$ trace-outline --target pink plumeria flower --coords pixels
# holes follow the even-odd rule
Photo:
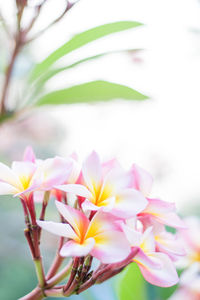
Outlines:
[[[17,195],[26,194],[31,191],[39,187],[41,181],[34,177],[37,168],[35,164],[31,162],[27,161],[14,161],[10,169],[6,164],[0,163],[0,194],[2,195],[6,195],[11,194],[17,196]]]
[[[56,157],[47,159],[42,161],[37,161],[37,170],[35,174],[35,177],[40,178],[41,183],[40,190],[46,191],[54,188],[54,186],[64,183],[71,175],[73,168],[73,163],[71,159],[59,157],[57,155]]]
[[[144,210],[140,213],[138,215],[141,221],[145,223],[148,219],[151,221],[156,221],[162,224],[163,224],[176,228],[186,228],[186,226],[184,223],[176,213],[176,211],[175,204],[166,202],[159,199],[152,199],[148,198],[148,204]]]
[[[152,221],[156,220],[157,222],[177,228],[185,228],[185,224],[179,217],[176,213],[175,203],[169,203],[159,199],[153,199],[149,198],[153,183],[153,179],[151,175],[143,169],[135,164],[134,164],[130,171],[131,177],[131,181],[130,186],[138,190],[145,196],[148,201],[148,204],[142,212],[138,215],[144,222],[149,220]]]
[[[152,284],[163,287],[168,287],[174,285],[178,282],[178,276],[175,268],[173,264],[168,255],[160,252],[156,252],[156,245],[154,237],[152,230],[152,227],[149,227],[144,233],[137,231],[133,228],[123,223],[122,227],[131,246],[131,247],[139,249],[137,253],[133,259],[133,261],[137,263],[145,279]]]
[[[73,256],[84,256],[90,254],[98,259],[103,263],[113,263],[118,262],[126,258],[130,252],[130,247],[128,242],[125,237],[124,233],[119,230],[118,226],[115,222],[116,218],[109,214],[103,212],[99,212],[93,217],[91,221],[80,211],[73,208],[60,202],[56,201],[57,208],[60,213],[69,224],[58,223],[47,221],[37,221],[38,225],[42,228],[56,235],[68,238],[68,241],[63,246],[60,251],[60,255],[64,257]]]
[[[42,181],[42,185],[41,189],[46,190],[52,189],[54,185],[60,184],[65,182],[72,183],[76,182],[79,176],[80,172],[80,167],[77,161],[76,154],[74,153],[70,156],[66,158],[59,157],[57,156],[54,158],[50,158],[45,160],[37,159],[33,150],[32,147],[28,146],[24,151],[23,160],[26,161],[34,163],[37,165],[37,172],[35,176],[41,179]]]
[[[121,167],[116,167],[112,168],[111,163],[103,166],[101,164],[99,157],[96,152],[92,152],[83,164],[82,171],[82,184],[57,186],[57,188],[63,191],[73,193],[78,196],[84,197],[86,199],[82,204],[82,209],[85,211],[95,211],[102,210],[106,212],[111,212],[112,214],[122,218],[128,218],[133,216],[140,212],[145,208],[147,204],[147,200],[145,198],[140,192],[133,188],[129,188],[130,179],[130,175],[124,172]]]
[[[66,159],[59,157],[52,158],[44,160],[35,160],[35,154],[29,146],[25,151],[24,156],[24,161],[13,161],[11,168],[0,162],[0,194],[2,195],[11,194],[15,196],[19,196],[25,199],[28,197],[31,192],[40,190],[45,191],[50,190],[56,185],[61,184],[67,180],[71,174],[73,165],[71,159]]]

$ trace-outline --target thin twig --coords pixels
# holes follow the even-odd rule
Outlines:
[[[43,29],[37,33],[33,37],[28,40],[27,39],[27,43],[29,43],[41,36],[44,32],[48,30],[54,25],[60,21],[65,15],[78,1],[74,3],[69,3],[71,2],[67,1],[66,7],[65,9],[58,18],[57,18],[47,26]]]
[[[28,33],[32,28],[38,18],[40,14],[41,9],[46,0],[42,0],[44,1],[38,5],[35,7],[34,6],[35,11],[35,15],[34,16],[25,30],[26,33]]]
[[[16,58],[18,54],[21,47],[20,39],[19,41],[18,39],[15,43],[14,49],[12,54],[11,57],[10,62],[7,68],[5,75],[5,79],[2,92],[2,96],[0,102],[0,114],[2,114],[2,116],[5,112],[5,104],[7,96],[9,86],[12,73]]]

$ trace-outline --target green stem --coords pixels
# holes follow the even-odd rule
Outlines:
[[[44,287],[45,283],[45,277],[43,268],[41,260],[41,258],[37,258],[39,259],[34,259],[34,263],[37,277],[38,278],[38,282],[40,287]]]
[[[60,289],[53,289],[45,290],[45,296],[48,297],[64,297],[63,293],[63,289],[62,288]]]

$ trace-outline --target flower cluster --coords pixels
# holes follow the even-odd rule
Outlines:
[[[25,151],[23,161],[13,162],[11,169],[0,162],[0,194],[12,194],[19,197],[23,205],[27,228],[26,235],[34,260],[38,262],[36,266],[40,265],[40,271],[42,267],[39,246],[41,228],[61,237],[56,263],[51,268],[46,277],[43,270],[37,273],[43,276],[38,278],[46,297],[50,288],[59,282],[58,278],[63,279],[63,277],[56,274],[64,257],[72,257],[71,273],[67,283],[62,288],[62,295],[67,296],[75,292],[78,293],[84,290],[96,282],[102,282],[123,270],[129,263],[134,262],[138,265],[145,279],[152,284],[164,287],[172,286],[178,282],[178,278],[174,263],[179,257],[185,255],[183,247],[176,234],[172,234],[166,230],[166,225],[178,229],[182,229],[186,226],[176,213],[175,205],[159,199],[153,199],[149,197],[153,181],[151,175],[134,163],[129,171],[124,170],[117,160],[113,159],[102,163],[97,153],[93,151],[80,166],[75,155],[65,158],[57,157],[44,160],[37,160],[32,149],[28,147]],[[49,196],[54,197],[56,206],[62,222],[45,221],[45,213],[48,202]],[[43,194],[42,207],[40,217],[36,217],[35,204]],[[101,262],[97,270],[90,270],[93,257]],[[73,196],[74,201],[68,201]]]

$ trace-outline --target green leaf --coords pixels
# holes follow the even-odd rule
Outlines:
[[[69,53],[91,42],[108,35],[118,32],[137,27],[142,25],[141,23],[132,21],[120,21],[122,22],[118,22],[106,24],[90,29],[84,32],[80,33],[76,35],[70,40],[62,46],[60,47],[52,53],[44,60],[35,67],[33,71],[31,76],[31,80],[34,80],[39,76],[53,64],[59,59]]]
[[[116,99],[137,100],[144,100],[148,98],[148,97],[144,95],[129,87],[122,85],[105,81],[94,81],[86,83],[70,87],[66,89],[58,90],[45,95],[38,100],[36,104],[39,105],[52,105],[63,104],[82,103],[89,102],[106,101]]]
[[[120,275],[118,279],[116,284],[116,288],[117,296],[119,300],[145,300],[147,299],[146,288],[146,283],[140,271],[138,266],[134,263],[131,263]]]
[[[136,52],[142,49],[125,49],[123,50],[119,50],[102,53],[97,55],[88,57],[75,62],[74,63],[63,67],[51,69],[44,73],[45,74],[41,76],[36,84],[36,93],[40,90],[45,83],[54,76],[62,72],[75,67],[88,61],[94,60],[102,57],[108,55],[116,53],[129,52]]]

